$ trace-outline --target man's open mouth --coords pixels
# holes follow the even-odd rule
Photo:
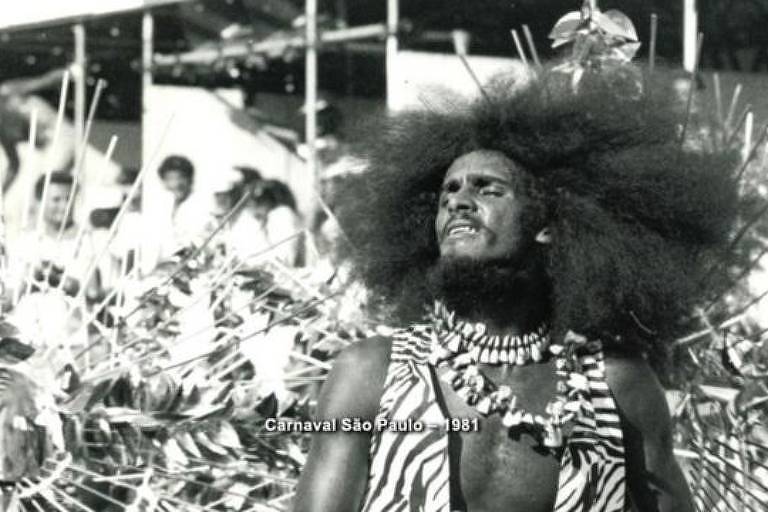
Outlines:
[[[445,238],[469,236],[476,234],[479,230],[479,227],[477,223],[469,219],[458,219],[448,223],[443,232]]]

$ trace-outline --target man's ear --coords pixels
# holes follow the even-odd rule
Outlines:
[[[553,236],[552,231],[549,227],[545,227],[538,232],[535,237],[535,241],[541,244],[548,245],[552,243]]]

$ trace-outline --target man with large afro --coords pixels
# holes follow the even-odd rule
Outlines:
[[[335,432],[316,435],[298,492],[296,511],[384,510],[671,511],[692,511],[691,495],[673,455],[670,418],[663,391],[649,363],[657,362],[706,292],[712,256],[722,254],[737,211],[738,188],[729,155],[696,153],[680,140],[685,120],[674,95],[660,76],[640,77],[633,73],[587,73],[577,85],[568,75],[549,69],[528,80],[498,79],[485,87],[485,95],[469,105],[455,101],[444,111],[407,112],[389,117],[376,128],[362,153],[370,169],[348,181],[340,214],[341,225],[354,247],[351,254],[359,275],[391,322],[406,326],[391,336],[371,339],[348,348],[336,360],[319,402],[319,419],[335,420]]]

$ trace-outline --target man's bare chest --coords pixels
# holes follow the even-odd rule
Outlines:
[[[449,438],[451,461],[452,489],[452,502],[471,512],[490,510],[519,509],[534,512],[552,512],[557,490],[559,470],[559,462],[554,455],[540,448],[538,443],[531,435],[524,433],[512,434],[502,425],[500,416],[496,415],[485,418],[460,398],[447,383],[441,382],[440,387],[444,407],[450,417],[463,417],[480,418],[480,429],[476,432],[453,433]],[[535,414],[543,414],[546,405],[555,393],[554,367],[543,364],[528,367],[482,368],[483,372],[497,384],[510,386],[517,396],[521,406]]]

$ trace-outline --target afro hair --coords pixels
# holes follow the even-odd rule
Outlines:
[[[704,275],[710,259],[725,247],[738,209],[738,186],[734,177],[735,159],[727,153],[704,154],[690,150],[679,140],[684,117],[673,89],[659,73],[641,81],[596,73],[586,76],[577,88],[565,74],[549,68],[528,81],[499,77],[485,87],[486,95],[471,103],[452,102],[446,111],[411,111],[389,116],[369,131],[370,141],[361,146],[360,155],[368,161],[368,172],[348,178],[343,191],[339,220],[355,249],[350,255],[364,283],[397,313],[399,322],[413,320],[412,313],[430,300],[424,277],[439,257],[434,227],[439,189],[447,168],[459,156],[478,149],[499,151],[522,166],[538,197],[543,200],[554,236],[546,264],[551,287],[552,326],[556,334],[569,330],[641,343],[644,348],[676,336],[704,292]]]

